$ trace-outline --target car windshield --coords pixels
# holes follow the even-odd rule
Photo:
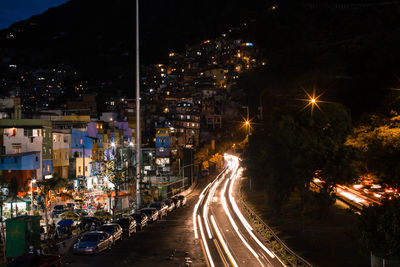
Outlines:
[[[88,235],[84,235],[81,240],[81,241],[86,242],[96,242],[98,239],[99,235],[95,234],[86,234]]]
[[[147,214],[151,215],[152,213],[152,211],[150,210],[143,210],[144,213]]]
[[[141,218],[141,214],[132,214],[131,216],[136,220],[142,219]]]
[[[100,228],[101,231],[110,232],[114,232],[114,230],[115,230],[113,225],[105,225]]]
[[[59,210],[64,209],[64,206],[60,205],[56,205],[55,207],[54,205],[54,209],[58,209]]]
[[[117,221],[118,224],[124,227],[127,227],[129,224],[129,220],[127,219],[121,219]]]

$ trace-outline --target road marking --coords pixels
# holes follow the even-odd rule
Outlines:
[[[197,217],[200,230],[201,235],[204,245],[209,262],[211,267],[213,267],[215,266],[210,252],[208,246],[205,236],[204,231],[202,226],[201,221],[200,215],[197,216],[199,217]]]
[[[238,266],[233,256],[229,250],[229,249],[223,238],[221,233],[220,232],[216,223],[213,215],[211,215],[211,221],[216,233],[218,238],[222,245],[229,259],[233,266]]]
[[[213,241],[222,260],[225,266],[228,266],[228,264],[224,255],[223,254],[223,253],[216,239],[213,239]]]
[[[205,248],[202,240],[200,240],[201,245],[203,253],[203,254],[205,257],[206,263],[208,267],[210,267],[210,265],[208,259],[206,255]]]

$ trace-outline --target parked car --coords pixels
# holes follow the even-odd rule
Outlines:
[[[116,223],[118,224],[122,227],[123,233],[124,234],[129,237],[130,237],[132,233],[136,233],[137,225],[136,227],[136,222],[133,217],[129,216],[125,217],[124,217],[117,220]]]
[[[105,232],[99,231],[92,231],[94,232],[89,232],[84,234],[73,247],[73,252],[75,253],[90,254],[97,254],[102,251],[106,249],[111,249],[113,243],[113,239],[111,235]]]
[[[78,214],[80,216],[88,216],[88,213],[86,209],[75,209],[74,212]]]
[[[64,212],[68,210],[66,206],[64,205],[55,205],[53,208],[53,214],[57,216]]]
[[[66,206],[68,210],[74,210],[75,208],[75,203],[66,203]]]
[[[123,231],[121,226],[119,224],[115,223],[109,223],[101,226],[99,230],[105,232],[109,234],[113,237],[113,240],[114,244],[117,240],[122,240],[123,238],[123,234],[122,236]]]
[[[97,229],[98,228],[103,224],[101,220],[95,217],[89,216],[84,216],[80,221],[80,225],[81,225],[83,229],[87,230],[91,227],[94,222]]]
[[[158,201],[156,202],[154,202],[149,205],[149,208],[155,208],[157,209],[159,214],[159,218],[161,218],[167,215],[168,211],[168,207],[164,202]]]
[[[167,206],[167,208],[168,212],[172,212],[176,207],[174,201],[170,198],[167,199],[163,201]]]
[[[141,212],[137,212],[130,215],[132,217],[133,217],[136,222],[137,229],[141,230],[148,225],[148,218],[146,214]]]
[[[144,208],[140,210],[142,213],[146,214],[147,217],[149,222],[152,223],[158,220],[159,216],[159,213],[157,209],[155,208]]]
[[[57,255],[46,255],[28,254],[24,254],[14,259],[11,263],[7,264],[8,267],[18,267],[22,266],[27,267],[56,267],[61,266],[61,257]]]
[[[175,205],[175,208],[179,208],[181,205],[181,199],[177,197],[173,197],[171,198]]]
[[[186,204],[186,197],[182,195],[178,195],[177,198],[179,198],[181,201],[181,206],[187,205]]]

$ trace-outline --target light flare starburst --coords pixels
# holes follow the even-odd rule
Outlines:
[[[315,88],[314,88],[312,93],[307,92],[305,89],[303,89],[307,97],[306,99],[299,99],[302,101],[306,102],[306,105],[300,110],[303,110],[310,106],[311,108],[311,115],[313,112],[315,107],[319,109],[317,110],[321,110],[319,103],[323,103],[325,101],[320,100],[320,98],[324,93],[317,95],[316,92]]]

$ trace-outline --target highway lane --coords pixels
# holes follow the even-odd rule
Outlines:
[[[193,225],[195,238],[199,240],[204,254],[209,266],[285,266],[276,255],[261,242],[252,228],[238,208],[235,198],[237,194],[237,183],[236,182],[241,175],[241,171],[238,158],[231,156],[225,156],[229,166],[211,183],[207,186],[201,194],[193,212]]]

